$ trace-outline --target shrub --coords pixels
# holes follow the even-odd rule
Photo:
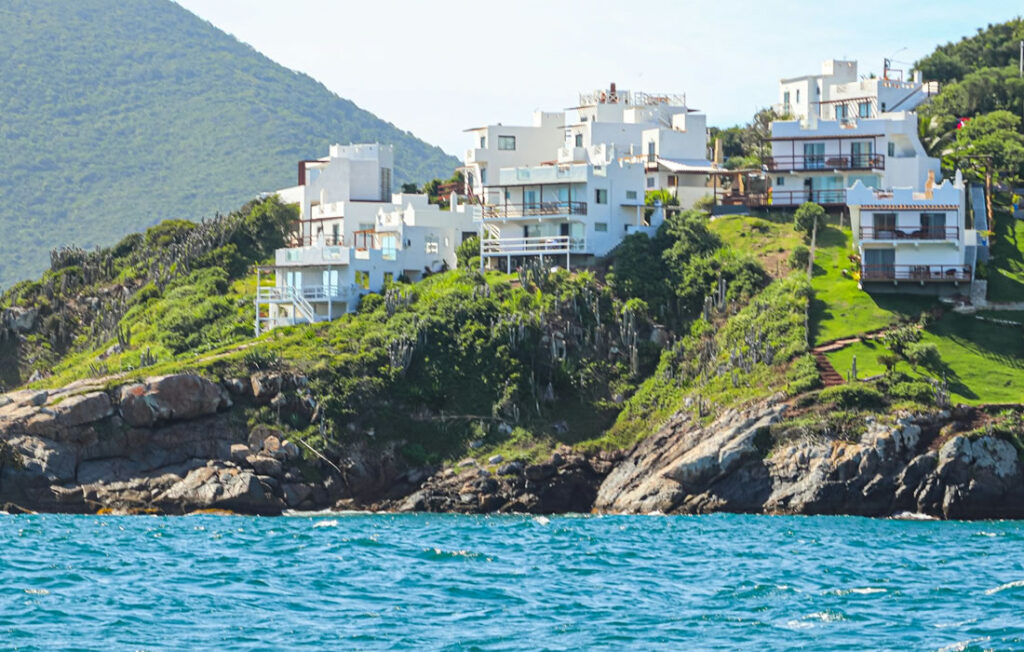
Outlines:
[[[935,393],[930,383],[923,381],[903,381],[890,384],[886,393],[892,398],[908,400],[924,404],[933,404],[935,400]]]
[[[845,384],[824,389],[819,393],[820,401],[824,403],[833,403],[838,407],[847,409],[854,408],[873,408],[882,407],[885,402],[883,395],[875,388],[869,385],[853,384]]]
[[[789,384],[789,394],[794,395],[801,394],[821,387],[821,381],[819,372],[813,355],[806,354],[795,359],[790,366],[787,372],[787,380]]]
[[[707,213],[710,213],[715,203],[715,200],[713,196],[709,194],[702,197],[694,202],[693,209]]]
[[[790,254],[788,261],[791,268],[796,269],[806,269],[810,258],[810,252],[808,247],[804,245],[797,245]]]
[[[908,346],[920,340],[920,331],[912,326],[901,326],[890,330],[883,335],[882,340],[884,345],[897,355],[904,356]]]
[[[462,268],[472,268],[472,258],[479,256],[480,246],[480,240],[478,236],[472,236],[461,243],[456,250],[457,267]]]
[[[826,213],[823,207],[813,202],[806,202],[797,208],[794,214],[794,223],[795,229],[803,233],[806,240],[809,241],[815,225],[820,229],[825,226]]]
[[[915,367],[922,366],[928,369],[935,370],[941,366],[942,362],[938,348],[934,343],[922,342],[915,342],[908,345],[906,349],[906,356],[908,361]]]
[[[886,368],[886,373],[892,373],[900,359],[895,354],[878,354],[877,359],[878,363],[882,365]]]

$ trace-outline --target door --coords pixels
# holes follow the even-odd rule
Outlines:
[[[873,233],[874,239],[894,239],[896,236],[895,232],[896,226],[896,213],[873,213]]]
[[[825,143],[806,143],[803,145],[804,151],[804,169],[820,169],[824,168],[824,153]]]
[[[524,193],[524,213],[536,211],[540,208],[538,198],[538,192],[535,190],[526,190]]]
[[[851,166],[854,168],[870,168],[872,165],[872,141],[856,141],[851,143]]]
[[[894,265],[895,249],[865,249],[864,254],[864,263],[862,273],[862,278],[866,280],[887,280],[895,278],[895,269]]]

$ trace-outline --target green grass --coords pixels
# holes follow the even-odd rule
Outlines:
[[[996,198],[994,208],[992,230],[994,234],[990,240],[991,258],[988,264],[988,301],[1005,302],[1024,301],[1024,221],[1014,219],[1009,209],[1005,195]]]
[[[970,404],[993,403],[1024,403],[1024,337],[1019,327],[1005,326],[983,322],[970,316],[949,313],[926,328],[920,341],[934,343],[939,349],[953,402]],[[879,342],[860,342],[826,354],[834,368],[845,378],[849,373],[853,356],[857,356],[858,376],[862,378],[885,372],[877,357],[889,351]],[[942,375],[920,369],[914,371],[907,362],[900,360],[896,370],[922,377]]]
[[[737,250],[750,255],[757,259],[769,274],[776,278],[784,277],[790,270],[788,259],[793,248],[802,243],[802,237],[792,227],[791,222],[737,215],[717,216],[709,225],[709,229],[720,237],[723,243]]]

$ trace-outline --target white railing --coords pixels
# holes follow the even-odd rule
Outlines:
[[[357,292],[356,287],[351,285],[320,285],[318,286],[286,287],[262,287],[258,289],[258,299],[266,301],[304,301],[308,303],[308,301],[345,300]]]
[[[481,256],[515,256],[528,255],[533,256],[567,254],[585,250],[585,238],[573,238],[569,236],[539,236],[531,237],[486,239],[481,242]]]

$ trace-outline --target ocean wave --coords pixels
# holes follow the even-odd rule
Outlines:
[[[1014,580],[1016,581],[1009,582],[992,589],[986,590],[985,595],[992,595],[1007,590],[1011,589],[1024,588],[1024,580]]]

